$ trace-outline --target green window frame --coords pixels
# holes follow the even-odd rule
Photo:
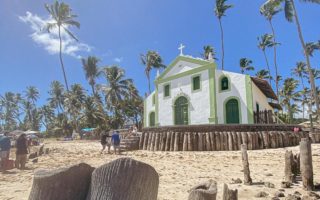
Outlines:
[[[163,88],[164,92],[163,90],[164,94],[164,97],[170,97],[170,88],[171,90],[170,84],[166,84],[165,86],[164,84],[164,90]]]
[[[200,75],[196,75],[192,77],[192,91],[197,91],[201,90],[201,77]]]
[[[149,118],[149,127],[154,127],[155,125],[155,113],[153,110],[151,113],[150,111]]]
[[[155,94],[153,94],[152,97],[152,105],[155,105]]]
[[[220,85],[220,91],[226,91],[230,89],[230,82],[228,78],[228,77],[225,76],[221,78]]]

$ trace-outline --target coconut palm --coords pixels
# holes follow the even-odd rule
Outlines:
[[[275,45],[276,45],[273,40],[273,35],[267,34],[266,34],[262,35],[262,36],[258,38],[259,44],[258,43],[258,48],[262,50],[266,63],[268,71],[270,72],[270,67],[266,53],[266,48],[273,47]],[[271,86],[271,79],[269,79],[269,82]]]
[[[95,88],[96,81],[94,80],[99,77],[100,73],[99,69],[97,65],[99,61],[100,60],[96,57],[94,56],[90,56],[86,59],[81,59],[86,78],[88,81],[92,89],[93,94],[96,95]]]
[[[278,4],[283,3],[284,7],[285,14],[285,18],[290,22],[295,22],[297,29],[301,45],[303,49],[306,60],[307,71],[309,72],[309,77],[308,77],[310,84],[311,88],[311,92],[314,103],[315,101],[316,112],[318,116],[320,116],[319,105],[319,100],[317,97],[316,87],[313,72],[312,74],[312,69],[310,61],[310,55],[308,51],[307,44],[306,44],[302,33],[302,29],[300,23],[300,22],[294,0],[269,0],[270,3],[275,2]],[[301,0],[301,2],[308,3],[313,3],[320,4],[320,0]]]
[[[272,31],[273,42],[274,56],[274,63],[275,73],[275,77],[277,77],[279,76],[278,72],[277,59],[277,51],[276,44],[277,44],[276,40],[276,36],[273,24],[273,17],[281,11],[281,7],[278,5],[281,4],[277,1],[279,0],[268,0],[267,2],[263,4],[260,8],[260,13],[266,18],[269,23],[270,27]],[[275,79],[277,94],[278,100],[279,98],[279,82]]]
[[[291,102],[294,101],[298,100],[300,96],[300,93],[296,91],[296,90],[298,86],[298,81],[292,78],[288,78],[284,80],[284,82],[282,90],[280,92],[281,97],[282,100],[282,104],[286,106],[288,113],[289,119],[289,123],[293,122],[292,121],[293,116],[292,109],[291,111],[292,106]]]
[[[77,16],[73,14],[72,15],[71,9],[68,4],[63,3],[63,2],[59,3],[58,1],[55,1],[52,5],[46,4],[45,5],[46,10],[48,11],[54,21],[55,22],[51,22],[47,23],[46,28],[49,33],[52,29],[58,28],[59,40],[59,45],[60,49],[59,50],[59,54],[60,62],[63,73],[65,83],[67,91],[69,91],[69,89],[66,75],[64,65],[62,58],[62,45],[61,30],[63,30],[67,34],[77,41],[79,41],[78,40],[68,28],[70,26],[74,26],[78,28],[80,28],[80,23],[74,20]]]
[[[306,97],[309,95],[310,91],[308,88],[303,88],[300,92],[300,98],[297,99],[297,101],[301,103],[302,109],[302,114],[304,120],[305,118],[305,106],[309,104],[310,100]]]
[[[227,10],[233,7],[233,5],[230,5],[226,4],[227,0],[216,0],[215,9],[215,14],[217,17],[219,21],[220,30],[221,32],[221,41],[222,55],[221,62],[222,70],[224,70],[224,34],[222,25],[222,21],[221,21],[223,16],[226,16],[226,14],[225,14]]]
[[[163,61],[161,57],[158,52],[153,51],[149,51],[145,54],[147,55],[140,54],[142,55],[140,56],[142,64],[145,66],[145,73],[147,77],[148,81],[148,84],[149,94],[151,93],[150,78],[150,72],[153,68],[156,69],[163,68],[167,67],[163,64]]]
[[[19,116],[19,109],[17,100],[15,94],[11,92],[7,92],[2,96],[0,96],[0,104],[2,108],[3,115],[4,127],[3,125],[4,130],[12,131],[16,129],[17,127],[16,115],[17,116]]]
[[[39,92],[37,88],[33,86],[28,86],[26,91],[25,92],[27,101],[29,101],[33,103],[34,106],[36,104],[34,103],[38,100],[39,96]]]
[[[53,108],[57,109],[59,115],[60,111],[64,112],[64,106],[63,108],[64,103],[64,99],[65,97],[63,85],[58,81],[52,81],[50,85],[50,89],[48,93],[49,93],[50,97],[48,99],[50,103],[51,105],[52,103]]]
[[[271,79],[272,77],[270,75],[269,71],[264,69],[260,70],[254,75],[258,78],[263,79]]]
[[[46,129],[47,132],[54,127],[54,122],[55,118],[54,109],[50,104],[46,105],[43,105],[39,110],[40,118],[41,122]]]
[[[305,88],[304,81],[303,77],[304,77],[305,72],[306,74],[306,64],[304,62],[300,61],[298,62],[297,62],[295,67],[293,68],[292,69],[292,74],[297,76],[300,80],[303,87],[304,88]]]
[[[84,101],[83,104],[83,112],[81,113],[81,117],[82,125],[84,125],[86,127],[97,127],[101,124],[102,124],[106,123],[105,118],[106,120],[106,114],[102,111],[100,110],[96,100],[95,101],[95,97],[87,96]]]
[[[243,75],[245,71],[251,71],[255,69],[253,68],[255,67],[251,66],[253,62],[252,61],[252,60],[245,58],[241,58],[239,64],[240,62],[240,66],[241,72]]]
[[[306,43],[307,54],[312,57],[313,57],[313,54],[315,50],[320,50],[320,40],[317,42],[312,42]]]
[[[210,53],[212,57],[212,59],[216,60],[216,53],[213,47],[209,45],[207,45],[203,47],[204,52],[203,53],[202,55],[201,53],[202,57],[206,60],[209,60],[210,58]]]

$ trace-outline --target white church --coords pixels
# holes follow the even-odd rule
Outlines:
[[[269,110],[273,111],[277,104],[271,102],[272,100],[278,100],[268,81],[242,74],[217,69],[217,67],[213,59],[206,60],[183,55],[181,47],[181,53],[162,73],[158,75],[155,81],[155,91],[150,94],[144,101],[144,127],[164,126],[185,125],[216,124],[254,124],[254,112],[258,112],[262,110]]]

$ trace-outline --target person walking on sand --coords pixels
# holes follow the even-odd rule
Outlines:
[[[104,151],[107,146],[108,148],[108,153],[110,153],[110,148],[111,146],[109,140],[108,142],[108,137],[110,137],[108,133],[104,132],[105,133],[101,134],[101,142],[102,148],[101,153],[103,153],[103,151]]]
[[[7,133],[5,133],[4,136],[0,136],[0,160],[1,158],[0,168],[3,169],[5,168],[6,164],[9,159],[11,144],[10,138],[8,136],[7,138]]]
[[[111,140],[114,150],[114,153],[115,155],[118,148],[118,153],[120,156],[120,138],[119,131],[114,131],[112,135]]]
[[[16,167],[19,169],[25,169],[25,165],[27,160],[27,155],[29,152],[28,146],[28,142],[26,136],[26,134],[21,134],[18,138],[16,142],[16,149],[17,147],[16,154]]]

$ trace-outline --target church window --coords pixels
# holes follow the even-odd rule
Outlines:
[[[223,77],[221,80],[221,91],[228,90],[229,88],[229,81],[227,77]]]
[[[164,97],[169,97],[170,95],[170,85],[168,84],[164,86]]]
[[[195,91],[200,89],[201,88],[200,83],[200,76],[196,76],[192,78],[192,90]]]

